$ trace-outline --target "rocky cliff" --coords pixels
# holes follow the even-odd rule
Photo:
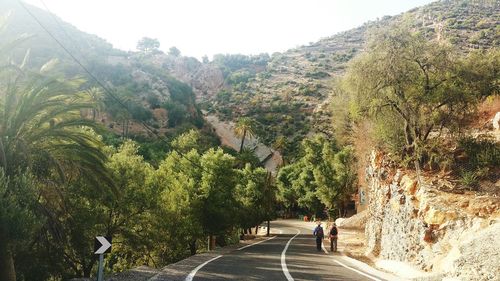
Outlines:
[[[365,230],[367,243],[366,254],[379,260],[389,260],[409,263],[423,270],[431,273],[427,280],[440,280],[445,277],[454,280],[500,280],[500,267],[498,263],[500,257],[500,200],[497,196],[479,195],[472,193],[454,194],[440,191],[438,187],[444,184],[452,184],[442,179],[432,178],[423,176],[419,177],[413,173],[400,170],[393,167],[390,162],[382,153],[373,152],[367,169],[368,189],[368,219]]]

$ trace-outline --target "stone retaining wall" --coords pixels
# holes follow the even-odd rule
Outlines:
[[[500,278],[500,268],[497,263],[500,258],[500,197],[478,196],[474,193],[456,194],[439,191],[435,186],[439,184],[436,179],[420,178],[420,183],[414,174],[393,168],[381,152],[373,152],[367,170],[369,201],[368,211],[369,213],[365,231],[367,242],[366,254],[372,257],[409,263],[426,271],[439,273],[443,276],[466,278],[468,280],[496,280],[489,277]],[[474,253],[474,259],[467,259]]]

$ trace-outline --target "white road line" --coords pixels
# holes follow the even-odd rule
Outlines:
[[[287,267],[286,262],[286,252],[291,242],[294,238],[300,234],[300,230],[299,229],[295,229],[297,232],[297,234],[290,239],[287,243],[285,247],[282,252],[281,257],[281,262],[282,270],[284,274],[288,281],[292,281],[294,280],[292,276],[290,274]]]
[[[333,261],[340,265],[353,271],[357,272],[357,273],[362,275],[372,280],[377,281],[381,281],[383,280],[374,277],[370,275],[366,274],[365,273],[348,266],[336,260]]]
[[[218,256],[213,258],[203,263],[197,267],[192,271],[190,273],[185,279],[185,281],[192,281],[198,270],[199,270],[205,266],[207,264],[223,256],[221,255]]]
[[[374,277],[370,275],[364,273],[360,271],[346,265],[334,259],[333,258],[334,262],[335,262],[342,266],[354,271],[364,276],[376,281],[381,281],[381,280]],[[325,241],[322,241],[322,247],[323,251],[327,254],[329,253],[327,249],[326,248],[323,243]]]
[[[278,236],[274,236],[272,237],[271,237],[267,239],[257,242],[256,242],[252,244],[247,245],[239,248],[236,250],[241,250],[246,248],[252,246],[268,241],[277,237]]]
[[[327,254],[329,253],[324,245],[323,241],[324,243],[324,240],[322,240],[322,245],[321,246],[324,252]]]

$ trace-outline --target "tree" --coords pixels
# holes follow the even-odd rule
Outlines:
[[[155,39],[147,37],[143,37],[142,39],[138,41],[137,46],[136,48],[141,52],[148,54],[152,53],[157,52],[160,46],[160,43],[158,39]]]
[[[255,149],[246,148],[242,148],[244,149],[235,155],[236,159],[236,167],[238,168],[242,168],[246,166],[246,164],[250,164],[255,167],[259,165],[260,164],[260,160],[255,153]]]
[[[198,210],[200,206],[198,195],[202,174],[201,166],[199,165],[201,156],[194,148],[188,151],[184,150],[191,145],[184,146],[185,140],[190,134],[176,139],[174,146],[184,153],[184,158],[176,151],[169,153],[156,172],[155,177],[160,194],[160,208],[154,212],[155,217],[158,217],[157,228],[159,234],[165,234],[160,238],[163,240],[167,239],[169,249],[162,249],[162,251],[170,251],[170,259],[178,260],[186,257],[186,249],[189,249],[189,254],[194,255],[197,251],[197,244],[204,241],[204,233],[202,224],[198,215],[202,212]],[[159,256],[167,256],[164,253]]]
[[[98,129],[94,122],[80,118],[80,109],[91,108],[93,105],[83,102],[82,96],[75,94],[75,88],[79,85],[79,81],[61,82],[57,80],[34,75],[32,79],[18,79],[16,83],[10,83],[2,89],[4,95],[0,103],[0,167],[8,184],[12,180],[32,172],[34,179],[50,188],[53,182],[64,182],[69,175],[79,174],[85,176],[96,185],[104,183],[111,187],[112,183],[104,166],[106,155],[101,151],[102,144],[99,139],[93,137],[83,131],[82,127]],[[8,249],[0,253],[0,260],[5,263],[0,272],[0,279],[10,281],[16,278],[8,269],[13,267],[13,254],[11,248],[10,226],[2,223],[0,227],[0,249]],[[6,190],[1,196],[5,198],[12,195],[10,190],[16,187],[9,184]]]
[[[393,116],[401,125],[387,132],[402,132],[405,144],[398,153],[421,160],[422,152],[432,131],[447,127],[451,128],[466,114],[473,110],[478,101],[499,91],[498,80],[500,65],[498,50],[492,52],[487,62],[482,55],[473,54],[462,60],[456,51],[449,47],[427,39],[420,34],[397,30],[380,34],[370,44],[366,53],[361,55],[350,64],[344,82],[345,88],[351,95],[357,116],[367,113],[373,116]]]
[[[330,210],[337,210],[340,218],[343,214],[344,202],[348,200],[352,193],[354,193],[357,182],[357,175],[353,147],[347,146],[337,151],[330,149],[326,145],[323,147],[322,160],[321,164],[316,166],[313,171],[315,180],[317,187],[316,194],[319,200]]]
[[[237,203],[235,198],[236,176],[234,168],[234,157],[226,154],[220,149],[210,149],[201,156],[200,163],[201,167],[203,167],[200,186],[198,193],[198,216],[205,233],[209,235],[220,235],[231,228],[237,222],[237,218],[233,215],[237,212]]]
[[[92,120],[95,121],[97,116],[100,115],[101,111],[103,110],[105,106],[104,101],[104,97],[103,93],[101,89],[96,87],[92,87],[84,91],[88,96],[90,103],[94,104],[94,106],[91,110],[92,114]]]
[[[14,266],[13,254],[19,252],[21,248],[25,245],[34,230],[40,227],[39,217],[37,215],[35,206],[37,193],[36,190],[36,184],[31,175],[27,174],[11,176],[6,176],[4,170],[0,170],[0,276],[1,280],[16,280],[16,269]]]
[[[286,137],[282,135],[281,135],[277,137],[272,145],[273,149],[277,150],[281,155],[283,160],[283,164],[285,164],[285,151],[289,145],[289,143]]]
[[[118,193],[116,194],[109,192],[104,197],[102,209],[106,219],[105,224],[105,234],[109,236],[113,236],[115,241],[121,241],[119,249],[114,255],[115,264],[120,266],[119,270],[129,268],[132,266],[142,264],[153,264],[151,256],[146,255],[154,248],[154,243],[149,236],[150,232],[143,225],[150,223],[150,213],[158,207],[157,200],[159,193],[153,185],[153,169],[149,164],[145,162],[142,156],[138,155],[138,145],[131,141],[127,141],[122,144],[118,150],[111,155],[106,165],[111,174]]]
[[[251,164],[246,164],[244,168],[237,171],[238,174],[239,182],[236,188],[237,195],[236,197],[241,206],[240,211],[240,226],[245,229],[258,225],[265,220],[269,220],[273,215],[274,205],[276,198],[276,190],[270,180],[270,176],[264,168],[252,168]]]
[[[251,137],[255,135],[256,126],[254,121],[250,118],[246,117],[241,117],[243,118],[238,119],[234,130],[236,135],[242,138],[240,147],[239,152],[242,152],[244,145],[245,138],[248,136]]]
[[[168,154],[166,159],[162,162],[155,176],[158,182],[158,187],[161,191],[161,199],[164,203],[158,212],[164,215],[159,217],[168,227],[165,236],[169,237],[174,230],[176,235],[169,240],[172,245],[170,251],[178,257],[186,257],[185,249],[189,249],[191,255],[196,253],[197,244],[205,243],[205,238],[209,235],[211,242],[214,236],[222,237],[238,223],[238,203],[236,199],[236,185],[238,180],[237,173],[234,168],[235,158],[225,153],[220,149],[210,149],[201,154],[192,146],[197,137],[193,130],[178,137],[172,144],[177,150]],[[169,223],[168,216],[173,216],[173,220]]]
[[[301,156],[296,162],[282,167],[278,173],[276,181],[280,192],[280,199],[288,209],[293,209],[299,207],[314,213],[318,216],[323,215],[323,211],[325,207],[330,210],[336,209],[341,212],[345,201],[346,201],[355,189],[357,176],[355,166],[355,160],[352,148],[348,146],[340,148],[334,140],[329,140],[322,135],[317,135],[313,137],[303,140],[301,144]]]
[[[168,55],[176,57],[179,57],[181,53],[179,49],[174,46],[170,47],[169,50]]]

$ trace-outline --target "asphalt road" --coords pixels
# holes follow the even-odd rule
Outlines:
[[[275,281],[308,280],[385,280],[373,270],[365,270],[368,268],[350,262],[347,258],[338,253],[330,253],[328,244],[320,253],[316,249],[315,240],[312,234],[313,224],[306,224],[296,221],[283,220],[272,223],[271,227],[272,233],[277,233],[268,240],[215,257],[199,265],[186,277],[185,281],[244,280],[271,280]]]

